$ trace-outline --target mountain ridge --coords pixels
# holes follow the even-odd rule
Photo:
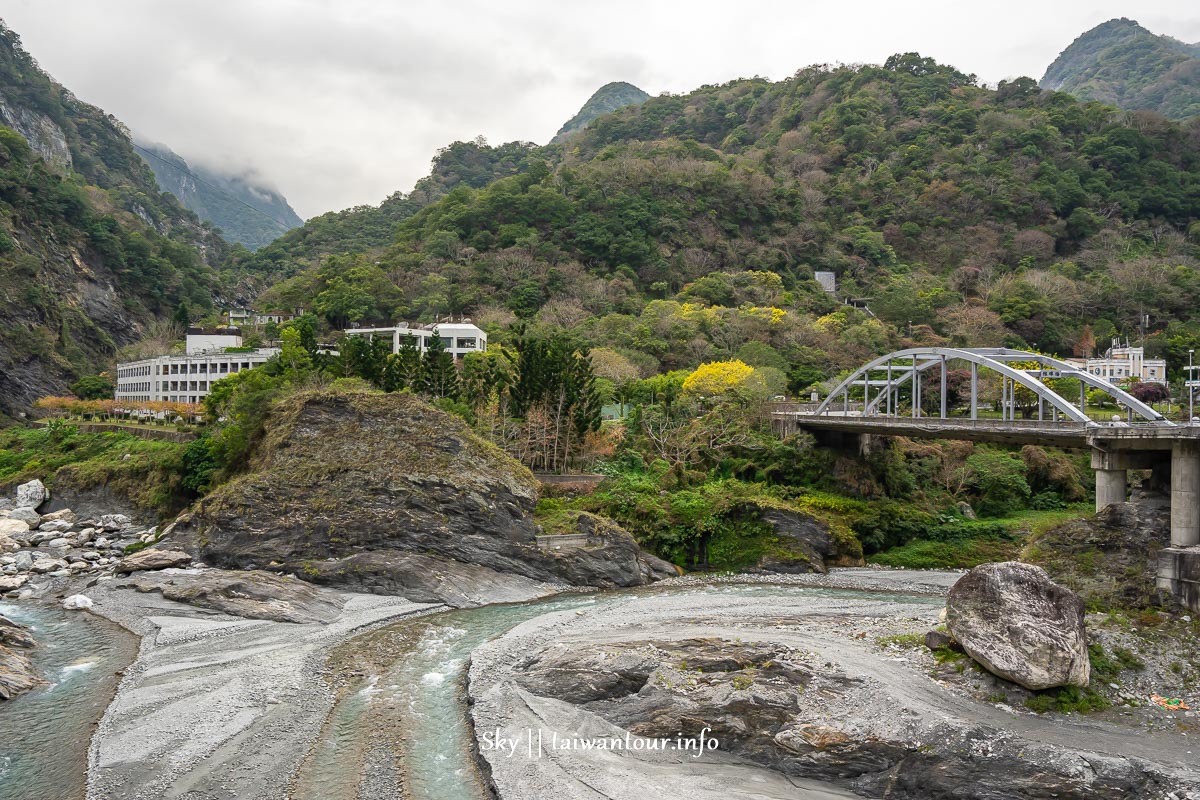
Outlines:
[[[1200,43],[1189,44],[1168,36],[1156,35],[1133,20],[1123,17],[1110,20],[1081,34],[1050,64],[1040,82],[1042,88],[1066,92],[1083,100],[1095,100],[1130,110],[1152,110],[1179,121],[1200,115]]]
[[[304,223],[282,194],[253,180],[252,175],[230,173],[190,162],[166,145],[135,136],[133,144],[153,171],[160,189],[176,196],[184,206],[215,226],[229,242],[241,244],[251,250],[256,250]]]
[[[583,129],[594,120],[602,115],[614,112],[626,107],[640,105],[652,96],[636,86],[626,82],[609,82],[593,93],[577,113],[563,125],[551,140],[551,144],[562,143],[574,133]]]

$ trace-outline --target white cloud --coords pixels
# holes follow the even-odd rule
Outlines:
[[[912,4],[865,0],[855,3],[745,1],[740,3],[611,0],[605,3],[534,0],[507,1],[249,0],[105,0],[8,0],[3,16],[46,70],[83,99],[105,108],[150,139],[159,140],[191,159],[235,169],[253,169],[284,193],[302,216],[379,200],[396,190],[407,190],[425,174],[436,148],[481,134],[494,142],[517,139],[546,142],[600,84],[628,80],[651,93],[676,92],[756,74],[780,79],[811,63],[878,63],[894,52],[918,51],[992,82],[1025,74],[1035,77],[1081,32],[1112,17],[1136,13],[1127,3],[1099,0],[1084,4],[1057,4],[1049,18],[1045,1],[1021,0],[983,7],[944,0]],[[1200,39],[1200,21],[1169,0],[1143,0],[1135,11],[1145,26],[1190,42]]]

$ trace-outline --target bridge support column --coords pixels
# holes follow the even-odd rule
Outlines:
[[[1097,449],[1092,449],[1091,465],[1095,472],[1096,491],[1095,496],[1095,506],[1097,513],[1110,505],[1125,502],[1127,498],[1127,471],[1129,466],[1122,454],[1112,453]]]
[[[1096,480],[1096,512],[1100,511],[1112,504],[1124,503],[1127,498],[1127,470],[1116,470],[1098,469],[1095,474]]]
[[[1176,440],[1172,446],[1171,473],[1171,546],[1176,547],[1190,547],[1200,544],[1200,443],[1188,440]]]

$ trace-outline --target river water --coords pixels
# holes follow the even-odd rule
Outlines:
[[[0,705],[0,800],[79,800],[86,778],[89,743],[95,726],[113,696],[119,677],[116,673],[126,667],[137,654],[137,638],[107,619],[84,612],[68,611],[29,603],[9,604],[0,602],[0,614],[30,627],[39,645],[28,653],[40,674],[47,680],[47,684]]]

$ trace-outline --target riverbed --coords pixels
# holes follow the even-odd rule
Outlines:
[[[86,780],[89,742],[96,725],[112,698],[120,673],[138,654],[138,638],[107,619],[86,613],[66,611],[51,606],[25,603],[0,603],[0,614],[29,627],[38,644],[30,653],[34,665],[47,683],[0,706],[0,800],[79,800]]]
[[[878,647],[877,640],[899,628],[929,629],[958,574],[842,569],[828,576],[682,578],[639,589],[568,594],[459,610],[387,597],[328,592],[345,606],[333,623],[297,624],[245,619],[125,590],[94,587],[97,610],[144,636],[136,662],[115,676],[135,653],[131,637],[105,619],[33,605],[5,605],[3,613],[34,626],[44,646],[36,659],[53,684],[0,708],[0,800],[136,800],[152,798],[290,800],[486,800],[497,789],[501,797],[593,797],[591,784],[611,798],[801,798],[823,800],[858,796],[833,782],[790,777],[716,753],[691,761],[679,757],[502,759],[477,751],[476,730],[540,731],[544,735],[601,729],[604,721],[516,690],[513,678],[523,659],[548,643],[661,640],[700,636],[784,642],[862,681],[881,710],[856,717],[862,734],[915,742],[955,733],[956,719],[1042,752],[1060,749],[1082,736],[1110,761],[1129,754],[1187,772],[1186,742],[1106,725],[1019,714],[954,694]],[[807,708],[818,719],[838,719],[850,712],[837,704]]]

